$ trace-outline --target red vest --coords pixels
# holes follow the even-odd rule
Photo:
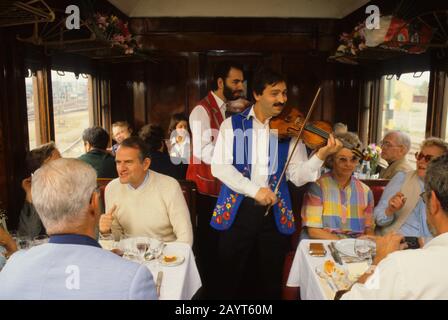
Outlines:
[[[194,157],[193,153],[192,153],[186,176],[187,179],[195,181],[199,192],[207,195],[218,196],[221,184],[219,180],[214,177],[211,172],[211,166]],[[215,99],[210,91],[207,96],[198,103],[198,105],[202,105],[207,112],[210,120],[210,125],[211,129],[219,130],[219,128],[224,119]],[[217,137],[213,137],[214,142]],[[194,136],[191,143],[195,140]]]

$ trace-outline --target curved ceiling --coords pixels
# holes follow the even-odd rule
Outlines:
[[[224,1],[208,0],[107,0],[112,4],[130,17],[266,17],[289,18],[342,18],[369,2],[369,0],[228,0]]]

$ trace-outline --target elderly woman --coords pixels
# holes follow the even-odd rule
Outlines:
[[[424,179],[428,163],[433,159],[447,152],[448,152],[448,144],[439,138],[432,137],[427,139],[422,142],[420,149],[415,155],[417,161],[415,170],[406,173],[402,172],[397,173],[390,181],[386,187],[378,204],[374,210],[374,215],[377,226],[377,233],[385,234],[393,231],[400,233],[405,236],[426,237],[431,237],[426,220],[426,209],[424,203],[419,195],[424,191]]]
[[[27,236],[32,238],[40,234],[46,234],[45,229],[32,203],[31,192],[31,176],[30,176],[22,181],[22,187],[26,193],[26,197],[24,205],[22,208],[19,219],[18,234],[21,236]],[[28,171],[29,174],[31,174],[42,166],[50,161],[61,158],[61,154],[56,147],[54,142],[50,142],[42,145],[34,149],[29,152],[26,159]]]
[[[374,205],[373,195],[369,187],[353,176],[353,174],[360,160],[350,149],[344,147],[333,155],[327,158],[326,165],[331,171],[324,174],[315,182],[311,184],[304,198],[304,203],[302,207],[302,218],[304,229],[303,238],[309,237],[315,239],[339,239],[349,237],[357,237],[361,235],[373,235],[374,226],[372,213]],[[355,133],[348,132],[335,135],[338,139],[354,146],[360,144],[359,139]]]

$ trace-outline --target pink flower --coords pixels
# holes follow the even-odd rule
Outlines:
[[[124,37],[123,35],[115,34],[112,39],[114,41],[120,43],[124,43],[125,38]]]
[[[97,27],[102,32],[104,37],[110,41],[111,46],[120,46],[125,52],[125,54],[130,54],[134,53],[134,48],[139,48],[142,46],[136,42],[128,28],[128,23],[123,21],[116,16],[112,15],[108,16],[103,14],[98,13],[94,15],[94,16]]]

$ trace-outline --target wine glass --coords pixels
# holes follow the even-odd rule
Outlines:
[[[161,239],[162,238],[151,238],[150,241],[150,249],[149,249],[151,254],[154,258],[155,263],[154,268],[152,271],[156,274],[158,273],[159,269],[159,257],[162,255],[165,244]]]
[[[17,244],[18,248],[26,250],[30,248],[32,245],[32,241],[30,237],[26,236],[18,236],[16,242],[17,240]]]
[[[163,249],[165,245],[161,238],[151,238],[150,241],[149,246],[149,250],[152,256],[156,259],[158,259],[163,252]]]
[[[369,265],[371,264],[372,256],[372,247],[367,240],[363,239],[355,239],[354,248],[354,250],[357,256],[362,259],[367,259],[369,263]]]
[[[142,261],[146,260],[145,259],[145,255],[149,248],[148,240],[145,238],[137,238],[135,244],[136,242],[136,245],[137,251]]]

